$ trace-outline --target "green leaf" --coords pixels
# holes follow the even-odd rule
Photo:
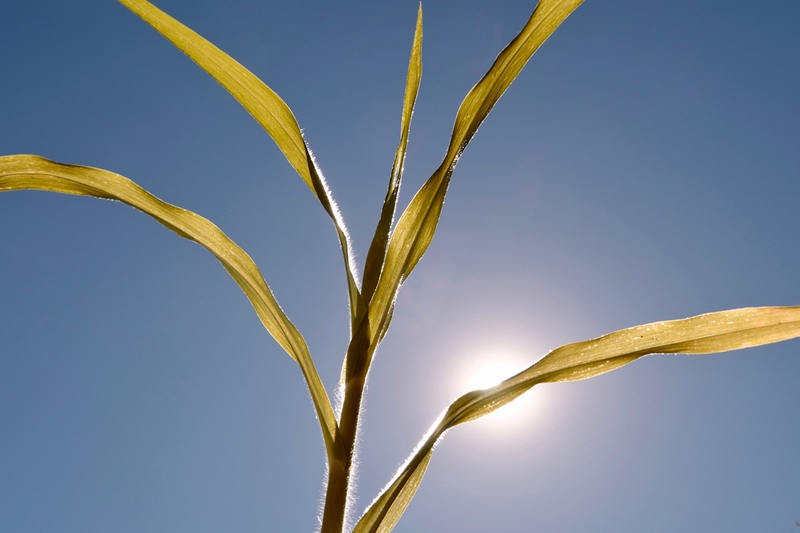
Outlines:
[[[401,137],[396,152],[391,172],[387,193],[384,201],[380,218],[367,255],[362,286],[362,294],[365,302],[369,303],[378,281],[383,266],[391,228],[395,213],[401,182],[407,147],[410,125],[420,85],[422,70],[421,56],[422,40],[422,6],[420,3],[406,82],[403,110],[401,118]]]
[[[533,54],[566,18],[581,4],[583,0],[541,0],[523,29],[498,56],[490,69],[469,92],[459,108],[447,152],[442,163],[414,197],[400,219],[390,241],[383,270],[369,308],[369,338],[372,345],[370,355],[387,329],[398,289],[426,251],[434,235],[452,173],[460,156],[484,119]]]
[[[355,329],[366,309],[359,291],[355,265],[346,227],[325,180],[302,136],[301,130],[291,110],[277,94],[257,77],[234,59],[198,34],[145,0],[118,0],[148,23],[222,85],[254,118],[267,131],[293,167],[318,199],[335,224],[346,267],[351,313],[351,329]]]
[[[329,455],[337,453],[335,444],[338,431],[335,415],[326,391],[318,375],[303,337],[283,312],[253,260],[213,223],[197,214],[164,202],[123,176],[102,169],[61,164],[33,155],[0,156],[0,192],[19,190],[41,190],[121,201],[149,215],[180,236],[198,243],[214,254],[249,299],[263,325],[287,353],[299,363],[312,397]]]
[[[539,383],[582,380],[608,372],[649,354],[660,353],[708,354],[762,345],[800,337],[800,306],[747,308],[711,313],[685,319],[653,323],[622,330],[591,340],[566,345],[554,350],[528,368],[493,387],[464,394],[450,405],[393,480],[364,514],[354,529],[354,533],[388,532],[393,528],[418,488],[431,457],[435,444],[452,427],[481,417],[512,401]]]

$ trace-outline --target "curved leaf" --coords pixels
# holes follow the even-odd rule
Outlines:
[[[124,5],[144,20],[189,57],[224,87],[253,117],[267,131],[293,167],[318,199],[335,224],[346,267],[351,313],[351,328],[354,328],[366,310],[358,286],[357,273],[346,227],[325,180],[304,140],[299,126],[291,110],[279,96],[256,76],[227,54],[192,30],[145,0],[118,0]]]
[[[198,243],[213,253],[244,292],[267,330],[292,358],[298,362],[307,383],[321,426],[328,454],[336,453],[335,443],[338,430],[335,416],[327,393],[318,375],[303,337],[283,312],[252,259],[214,224],[197,214],[164,202],[123,176],[102,169],[61,164],[33,155],[0,156],[0,192],[19,190],[41,190],[121,201],[149,215],[180,236]]]
[[[452,427],[481,417],[512,401],[538,383],[582,380],[614,370],[648,354],[659,353],[703,354],[721,352],[762,345],[800,337],[800,306],[747,308],[711,313],[685,319],[652,323],[614,332],[595,339],[566,345],[556,349],[528,368],[493,387],[464,394],[451,404],[388,486],[366,512],[355,527],[354,533],[389,532],[395,525],[419,486],[437,441]]]
[[[440,166],[416,194],[401,217],[391,237],[383,270],[369,309],[369,336],[372,346],[371,353],[386,331],[398,289],[416,265],[429,246],[435,232],[451,176],[460,156],[484,119],[533,54],[566,18],[581,4],[583,0],[541,0],[523,29],[498,56],[490,69],[469,92],[459,108],[447,152]]]

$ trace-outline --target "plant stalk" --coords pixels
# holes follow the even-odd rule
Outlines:
[[[321,533],[342,533],[343,529],[346,509],[349,478],[349,461],[346,463],[340,461],[336,461],[329,465],[328,479],[322,523]]]
[[[353,460],[365,380],[365,376],[358,374],[346,382],[340,424],[339,438],[341,438],[345,454],[344,461],[333,461],[329,468],[329,473],[322,524],[321,533],[343,533],[349,497]]]

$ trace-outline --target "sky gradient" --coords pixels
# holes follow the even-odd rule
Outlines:
[[[433,244],[400,293],[393,323],[370,374],[358,467],[358,514],[372,500],[437,416],[464,388],[469,367],[492,357],[531,363],[553,348],[629,326],[737,307],[800,304],[800,30],[800,3],[794,0],[760,2],[587,0],[545,43],[488,118],[458,164]],[[123,204],[39,192],[0,193],[0,531],[216,532],[314,531],[322,486],[324,448],[299,368],[264,331],[241,291],[211,254]],[[456,428],[439,445],[418,494],[395,532],[648,532],[703,531],[792,533],[800,516],[800,340],[767,347],[707,356],[652,356],[590,381],[544,386],[530,392],[530,419],[507,425],[481,421]],[[259,125],[214,81],[141,20],[115,1],[27,0],[0,7],[0,154],[33,153],[61,162],[99,167],[123,174],[162,199],[210,218],[254,258],[287,314],[304,334],[328,390],[335,389],[349,334],[344,269],[331,221]],[[231,54],[273,88],[292,108],[345,216],[360,265],[363,261],[381,206],[399,133],[399,117],[417,2],[294,2],[162,0],[156,4]],[[424,8],[423,72],[400,203],[404,206],[442,159],[458,104],[532,12],[533,1],[426,0]]]

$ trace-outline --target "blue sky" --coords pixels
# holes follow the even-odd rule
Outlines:
[[[736,307],[800,304],[800,209],[800,31],[800,4],[791,0],[760,2],[587,0],[543,46],[486,121],[458,165],[434,244],[400,293],[393,325],[372,369],[363,424],[357,509],[368,504],[440,412],[464,388],[464,372],[486,358],[532,362],[552,348],[633,325]],[[263,330],[240,290],[211,255],[128,207],[104,201],[34,192],[0,194],[0,531],[121,532],[312,531],[315,525],[324,468],[324,449],[298,367]],[[550,386],[531,392],[530,419],[503,425],[481,421],[452,430],[440,444],[420,491],[395,531],[793,532],[800,528],[800,343],[709,356],[653,356],[590,381]],[[326,386],[334,390],[347,340],[346,284],[333,228],[314,198],[258,125],[215,82],[134,15],[116,2],[29,0],[0,8],[0,154],[33,153],[63,162],[101,167],[123,174],[165,200],[208,216],[255,258],[286,312],[306,337]],[[162,0],[158,5],[210,39],[266,81],[293,109],[330,183],[363,261],[378,216],[399,132],[399,116],[417,3],[412,1],[350,3]],[[401,199],[403,206],[439,163],[459,102],[531,14],[533,1],[428,0],[424,8],[423,75]]]

